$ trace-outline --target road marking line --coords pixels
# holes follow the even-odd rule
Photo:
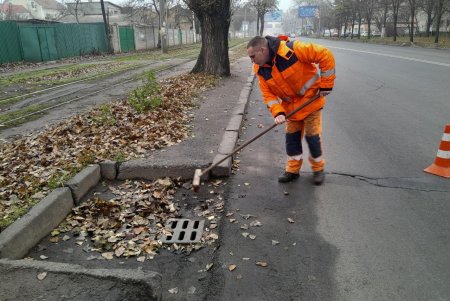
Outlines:
[[[347,48],[338,47],[332,46],[327,46],[327,48],[344,50],[370,54],[384,56],[388,57],[401,59],[431,64],[447,67],[450,67],[450,64],[442,63],[437,62],[433,61],[419,59],[408,57],[394,55],[368,51],[358,50]]]

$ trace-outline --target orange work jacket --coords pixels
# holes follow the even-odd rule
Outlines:
[[[262,66],[254,64],[253,70],[259,79],[259,84],[265,103],[274,117],[280,114],[288,114],[300,105],[306,102],[312,97],[317,94],[319,90],[332,90],[334,84],[335,74],[335,63],[333,55],[330,50],[322,46],[314,44],[308,44],[298,41],[283,41],[278,38],[272,37],[266,37],[269,43],[269,47],[274,55],[271,64],[266,64]],[[290,120],[303,120],[311,113],[324,107],[325,103],[325,97],[321,97],[316,100],[292,116]]]

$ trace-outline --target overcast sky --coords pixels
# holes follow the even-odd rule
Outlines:
[[[279,10],[285,11],[291,7],[295,2],[291,0],[279,0],[279,5],[277,6],[281,9]]]

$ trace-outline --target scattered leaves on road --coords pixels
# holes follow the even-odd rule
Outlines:
[[[47,275],[47,272],[43,272],[38,274],[37,275],[37,279],[41,281],[45,279]]]
[[[260,227],[262,226],[261,222],[257,221],[259,220],[255,220],[251,222],[250,225],[250,226],[255,227]]]
[[[263,267],[267,267],[268,265],[268,263],[264,261],[260,261],[256,262],[256,265]]]
[[[230,271],[234,271],[235,270],[237,266],[234,264],[229,264],[228,267],[229,272]]]

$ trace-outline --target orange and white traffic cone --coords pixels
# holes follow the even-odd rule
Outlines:
[[[437,155],[434,163],[425,169],[423,170],[426,172],[440,176],[450,178],[450,125],[446,125],[442,140],[441,141]]]

